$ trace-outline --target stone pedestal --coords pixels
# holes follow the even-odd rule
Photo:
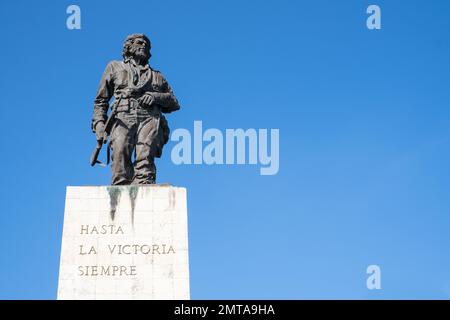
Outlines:
[[[189,299],[189,279],[186,189],[163,185],[152,186],[103,186],[67,187],[60,266],[58,293],[58,299]]]

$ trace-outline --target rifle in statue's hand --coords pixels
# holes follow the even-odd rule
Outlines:
[[[99,164],[100,166],[105,167],[109,164],[110,159],[109,152],[109,147],[108,145],[107,156],[107,160],[106,164],[98,160],[98,157],[100,152],[102,148],[102,145],[107,143],[115,118],[115,110],[113,110],[111,114],[107,120],[104,127],[103,137],[99,140],[97,141],[97,145],[91,155],[90,162],[91,166],[94,166],[95,164]]]
[[[98,164],[101,166],[106,166],[105,164],[99,161],[98,162],[98,157],[100,152],[102,148],[103,142],[102,140],[99,140],[98,139],[96,148],[94,150],[91,155],[90,162],[91,166],[95,166],[93,165]]]

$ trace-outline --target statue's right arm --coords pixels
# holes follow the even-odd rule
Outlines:
[[[99,122],[105,123],[107,118],[107,114],[109,107],[109,103],[114,93],[114,78],[113,61],[107,65],[99,84],[96,96],[94,102],[94,111],[91,126],[92,131],[95,132],[96,127]]]

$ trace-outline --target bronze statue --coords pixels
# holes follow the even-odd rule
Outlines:
[[[160,72],[152,69],[148,63],[150,57],[151,41],[143,34],[131,34],[125,41],[123,49],[123,61],[113,61],[108,64],[100,82],[94,104],[94,112],[91,127],[97,138],[97,147],[91,158],[91,165],[98,163],[97,157],[103,143],[107,143],[109,136],[107,163],[111,152],[112,185],[145,184],[154,184],[156,180],[155,158],[161,157],[163,147],[169,139],[169,128],[163,113],[169,113],[180,109],[179,104],[168,83]],[[109,102],[114,95],[114,99],[111,109],[110,117],[108,117]],[[132,158],[134,152],[134,162]]]

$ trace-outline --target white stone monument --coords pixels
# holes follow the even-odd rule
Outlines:
[[[150,185],[148,186],[103,186],[67,187],[58,290],[58,299],[189,299],[188,233],[186,189],[167,185]]]

